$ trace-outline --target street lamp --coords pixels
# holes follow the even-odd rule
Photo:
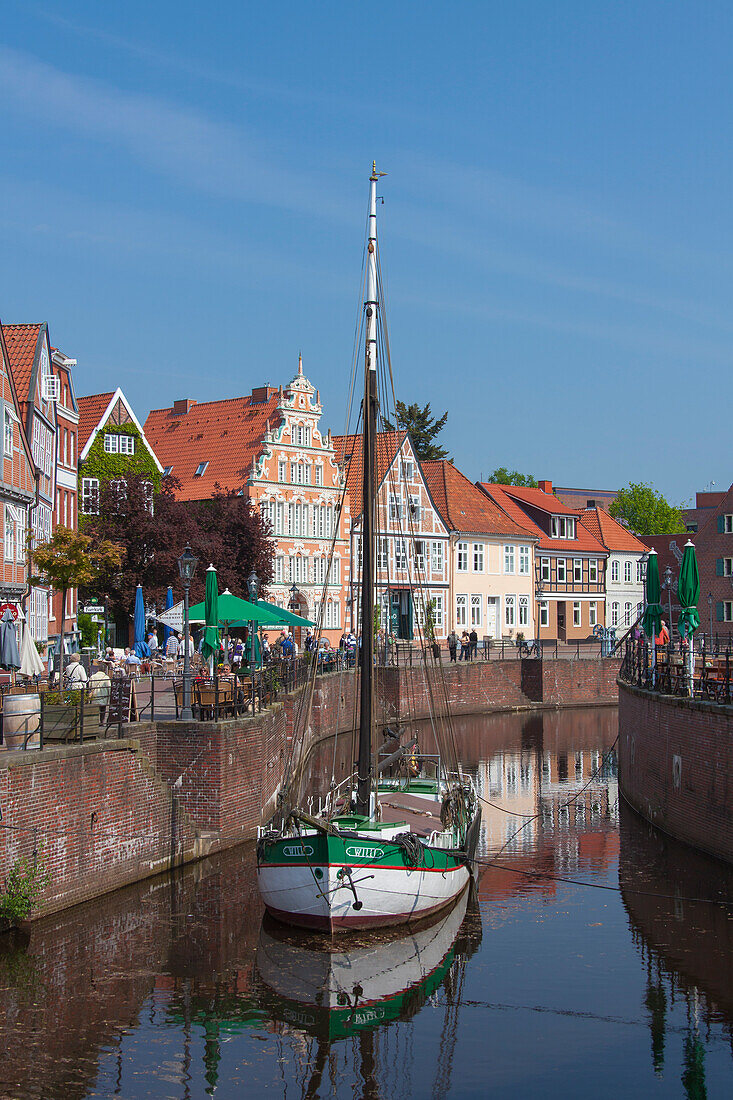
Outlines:
[[[190,658],[189,621],[189,590],[196,571],[198,561],[197,557],[193,554],[189,545],[187,545],[178,560],[179,573],[184,589],[184,659],[181,719],[190,721],[193,717],[191,706]]]
[[[541,598],[544,594],[544,587],[542,581],[538,580],[536,584],[537,610],[537,654],[539,658],[541,655],[540,630],[541,624]]]
[[[294,581],[290,589],[291,596],[290,598],[289,605],[290,609],[294,611],[300,608],[300,593]]]
[[[255,636],[256,624],[253,619],[250,623],[250,665],[252,708],[253,717],[255,713],[256,681],[256,657]],[[257,602],[259,590],[259,579],[253,568],[247,580],[248,592],[250,602],[255,603]]]

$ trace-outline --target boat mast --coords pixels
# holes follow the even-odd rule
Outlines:
[[[378,306],[376,260],[376,189],[379,175],[374,161],[370,183],[367,259],[367,290],[365,304],[365,380],[363,414],[362,540],[360,717],[356,810],[359,815],[368,816],[370,811],[371,775],[371,759],[374,701],[373,680],[374,618],[374,539],[377,412],[377,312]]]

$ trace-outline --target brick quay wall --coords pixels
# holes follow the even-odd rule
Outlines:
[[[695,699],[665,696],[619,682],[619,781],[621,792],[631,806],[650,822],[672,836],[714,856],[733,863],[733,708]]]
[[[51,875],[40,912],[48,914],[250,839],[273,812],[293,733],[303,716],[305,693],[303,689],[257,716],[224,722],[164,722],[127,724],[124,739],[47,748],[40,752],[0,752],[0,882],[18,857],[40,853]],[[445,670],[445,691],[452,712],[462,715],[523,709],[616,704],[619,661],[577,660],[540,661],[516,660],[454,665]],[[317,678],[300,763],[305,770],[314,746],[337,733],[351,730],[355,714],[356,678],[353,670]],[[388,723],[429,717],[431,697],[421,668],[380,668],[376,695]]]

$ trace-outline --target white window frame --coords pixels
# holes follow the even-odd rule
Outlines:
[[[588,579],[589,583],[598,583],[598,559],[589,559],[588,568]]]
[[[468,622],[468,594],[456,594],[456,627],[466,627]]]
[[[516,596],[513,594],[507,594],[504,598],[504,623],[507,628],[514,628],[516,624]]]
[[[522,544],[518,546],[518,575],[528,576],[530,573],[530,565],[531,557],[529,545]]]
[[[542,557],[540,560],[540,577],[542,582],[551,583],[551,559],[548,557]]]
[[[42,398],[44,401],[53,402],[59,401],[60,397],[60,378],[45,373],[42,379]]]
[[[611,583],[618,583],[620,578],[620,574],[619,563],[618,559],[613,559],[611,565]]]
[[[620,603],[614,600],[611,604],[611,618],[610,625],[613,627],[618,627],[619,623],[620,607]]]
[[[468,542],[457,542],[456,569],[457,572],[466,573],[468,572]]]
[[[444,567],[443,543],[439,541],[434,541],[431,545],[431,569],[433,574],[443,573]]]
[[[527,627],[529,624],[529,597],[525,595],[520,595],[518,599],[518,625],[521,627]]]
[[[558,585],[567,583],[567,563],[565,558],[558,558],[556,562],[556,577]]]
[[[627,560],[624,563],[624,584],[630,584],[632,580],[632,566],[631,561]]]
[[[5,524],[4,531],[4,560],[11,563],[15,560],[15,519],[12,507],[6,504],[5,508],[4,519]]]
[[[539,627],[549,627],[549,601],[545,600],[541,600],[539,603]]]
[[[588,607],[589,605],[589,625],[591,628],[597,625],[597,601],[590,601]]]
[[[472,557],[473,561],[473,573],[484,573],[484,543],[473,543],[473,553]]]
[[[580,601],[573,601],[573,627],[581,627],[582,623],[582,606]]]
[[[98,478],[90,478],[84,477],[82,480],[82,513],[89,515],[99,514],[99,494],[100,484]]]
[[[4,411],[4,455],[12,458],[13,452],[14,433],[13,430],[13,416],[10,412],[9,407],[5,404]]]
[[[471,612],[471,623],[472,627],[482,627],[482,598],[481,594],[471,594],[470,602]]]
[[[515,546],[512,544],[505,544],[503,550],[503,573],[506,575],[515,575]]]
[[[582,559],[573,559],[573,583],[582,583],[583,575],[583,563]]]
[[[278,460],[278,481],[281,483],[286,483],[287,479],[287,462],[283,460]]]

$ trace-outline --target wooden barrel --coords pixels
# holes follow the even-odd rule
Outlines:
[[[6,695],[3,700],[3,740],[4,748],[8,750],[23,748],[24,742],[29,749],[40,748],[40,699],[38,694],[23,694],[19,695]]]

